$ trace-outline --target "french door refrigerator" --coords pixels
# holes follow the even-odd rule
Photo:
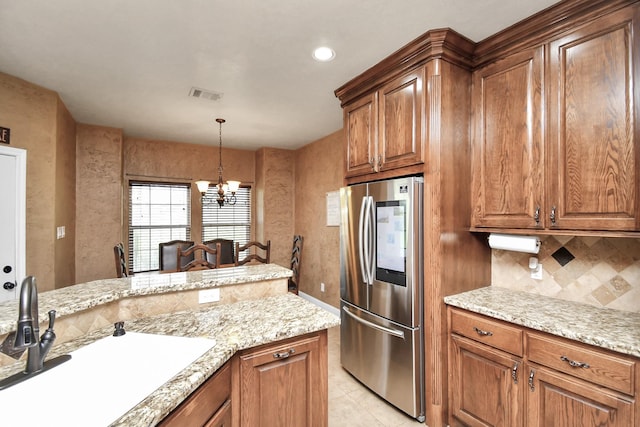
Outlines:
[[[341,365],[367,387],[404,412],[420,421],[424,421],[425,406],[424,402],[423,289],[423,177],[416,176],[354,185],[340,189],[340,250],[341,272],[340,282],[341,300]]]

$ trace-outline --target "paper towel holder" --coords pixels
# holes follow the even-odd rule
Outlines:
[[[494,233],[491,233],[488,238],[489,245],[492,249],[496,249],[537,254],[540,249],[540,239],[536,236],[525,236]]]

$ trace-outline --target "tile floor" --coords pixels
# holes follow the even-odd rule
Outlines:
[[[415,427],[424,426],[424,423],[419,423],[387,403],[365,387],[344,370],[340,364],[340,326],[328,329],[328,367],[329,373],[328,377],[329,393],[328,409],[329,415],[329,427],[341,427],[345,426],[354,427]]]

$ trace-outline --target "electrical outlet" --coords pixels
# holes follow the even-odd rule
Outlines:
[[[65,226],[58,226],[56,230],[56,235],[57,239],[61,239],[65,237]]]
[[[321,292],[325,292],[325,284],[326,283],[322,282],[320,284],[320,290]]]
[[[199,303],[201,304],[205,303],[216,302],[220,300],[220,289],[216,288],[211,289],[201,290],[199,292]]]

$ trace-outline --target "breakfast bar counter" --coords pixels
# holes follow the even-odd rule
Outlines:
[[[55,309],[63,315],[72,317],[113,301],[152,294],[170,296],[175,292],[247,285],[255,281],[275,281],[278,289],[273,295],[262,296],[258,294],[252,297],[250,289],[245,290],[246,295],[235,302],[206,304],[187,309],[129,319],[124,322],[125,332],[206,338],[216,343],[200,357],[113,422],[112,426],[155,426],[239,351],[327,329],[339,325],[339,318],[296,295],[287,292],[286,279],[292,272],[276,265],[239,267],[199,272],[177,273],[100,281],[42,293],[40,297],[40,321],[48,309]],[[110,324],[89,331],[81,336],[54,346],[47,359],[71,352],[112,335],[114,326]],[[3,303],[0,312],[0,332],[15,330],[18,309],[12,309],[14,304]],[[24,360],[0,367],[0,379],[24,369]],[[77,402],[66,402],[62,395],[59,400],[71,410]],[[122,386],[135,387],[133,382]],[[86,390],[87,395],[91,396],[91,390]]]

